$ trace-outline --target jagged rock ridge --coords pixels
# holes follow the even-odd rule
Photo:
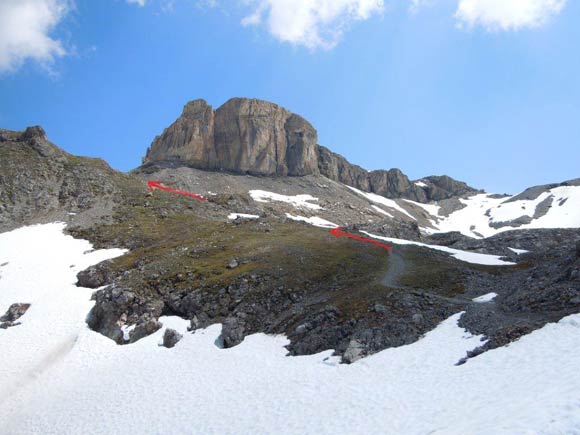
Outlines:
[[[447,176],[426,178],[414,183],[399,169],[368,171],[347,161],[344,157],[317,144],[317,132],[311,124],[303,118],[273,103],[255,99],[233,98],[215,111],[205,100],[197,100],[187,103],[181,116],[159,136],[155,138],[143,161],[144,165],[165,162],[179,162],[199,169],[225,171],[233,173],[272,176],[293,176],[320,175],[359,189],[392,198],[405,198],[421,202],[428,202],[476,192],[476,190]]]

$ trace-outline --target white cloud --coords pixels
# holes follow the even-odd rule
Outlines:
[[[0,0],[0,72],[12,72],[18,69],[28,58],[38,62],[43,66],[49,68],[56,58],[67,54],[61,40],[51,38],[50,34],[62,20],[70,10],[71,4],[69,0]]]
[[[251,6],[252,10],[241,22],[246,26],[264,24],[272,35],[280,41],[287,42],[298,45],[303,45],[309,48],[323,48],[328,49],[334,47],[341,37],[346,27],[354,21],[369,19],[372,15],[381,13],[384,8],[384,0],[246,0],[247,4]]]
[[[146,0],[127,0],[128,3],[132,3],[137,4],[142,7],[145,6]]]
[[[456,13],[456,17],[459,21],[461,26],[465,26],[471,28],[477,26],[482,26],[491,31],[504,30],[516,30],[528,27],[538,27],[546,23],[547,20],[561,11],[568,0],[460,0]]]

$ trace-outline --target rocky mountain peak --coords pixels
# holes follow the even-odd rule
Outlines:
[[[317,142],[317,132],[306,120],[275,104],[257,99],[235,98],[228,101],[216,110],[203,100],[195,100],[186,104],[181,116],[159,136],[155,138],[144,159],[144,163],[167,161],[178,161],[193,167],[210,170],[222,170],[234,173],[277,176],[299,176],[319,173],[316,148]]]
[[[475,192],[471,187],[447,177],[428,177],[419,183],[413,182],[399,169],[368,171],[347,161],[344,157],[318,145],[317,130],[304,118],[276,104],[258,99],[232,98],[215,111],[205,100],[199,99],[186,104],[180,117],[160,135],[156,137],[143,160],[144,165],[152,165],[169,162],[212,171],[224,171],[232,173],[271,176],[295,176],[320,175],[358,189],[391,198],[405,198],[420,202],[427,202]]]
[[[59,148],[48,141],[45,131],[41,126],[32,126],[27,128],[23,131],[15,131],[0,129],[0,143],[5,141],[9,145],[15,146],[17,144],[21,147],[23,146],[31,148],[42,157],[62,157],[65,153]]]
[[[42,127],[38,126],[27,127],[24,131],[14,131],[10,130],[0,129],[0,142],[30,142],[42,140],[47,140],[45,131]]]

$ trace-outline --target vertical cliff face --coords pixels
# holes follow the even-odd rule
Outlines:
[[[317,144],[317,132],[310,123],[303,118],[275,104],[260,100],[234,97],[216,110],[203,100],[195,100],[186,105],[181,116],[159,136],[155,138],[144,159],[144,163],[154,163],[166,161],[179,162],[199,169],[225,171],[233,173],[272,176],[289,176],[322,175],[328,178],[362,190],[393,198],[405,198],[420,202],[443,199],[476,191],[467,185],[445,176],[424,178],[420,183],[412,181],[398,169],[368,171],[361,167],[350,163],[343,157]]]
[[[318,163],[319,165],[320,173],[328,178],[365,191],[370,191],[370,183],[368,171],[359,166],[351,164],[342,156],[322,146],[318,146],[319,159]]]
[[[181,116],[159,136],[155,138],[145,157],[144,162],[172,160],[182,161],[197,167],[211,169],[216,169],[213,165],[217,160],[214,143],[214,132],[215,116],[212,107],[203,100],[197,100],[187,103]]]
[[[147,153],[143,163],[163,161],[179,161],[198,168],[256,175],[298,176],[318,173],[318,168],[316,147],[317,141],[317,132],[306,120],[273,103],[252,99],[236,98],[230,100],[215,111],[203,99],[187,103],[181,116],[154,141]]]

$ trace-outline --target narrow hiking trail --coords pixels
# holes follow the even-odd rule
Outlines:
[[[387,272],[382,281],[382,284],[387,287],[394,288],[402,288],[400,285],[400,279],[403,275],[406,269],[405,261],[401,255],[399,250],[395,251],[391,250],[389,254],[388,267]]]

